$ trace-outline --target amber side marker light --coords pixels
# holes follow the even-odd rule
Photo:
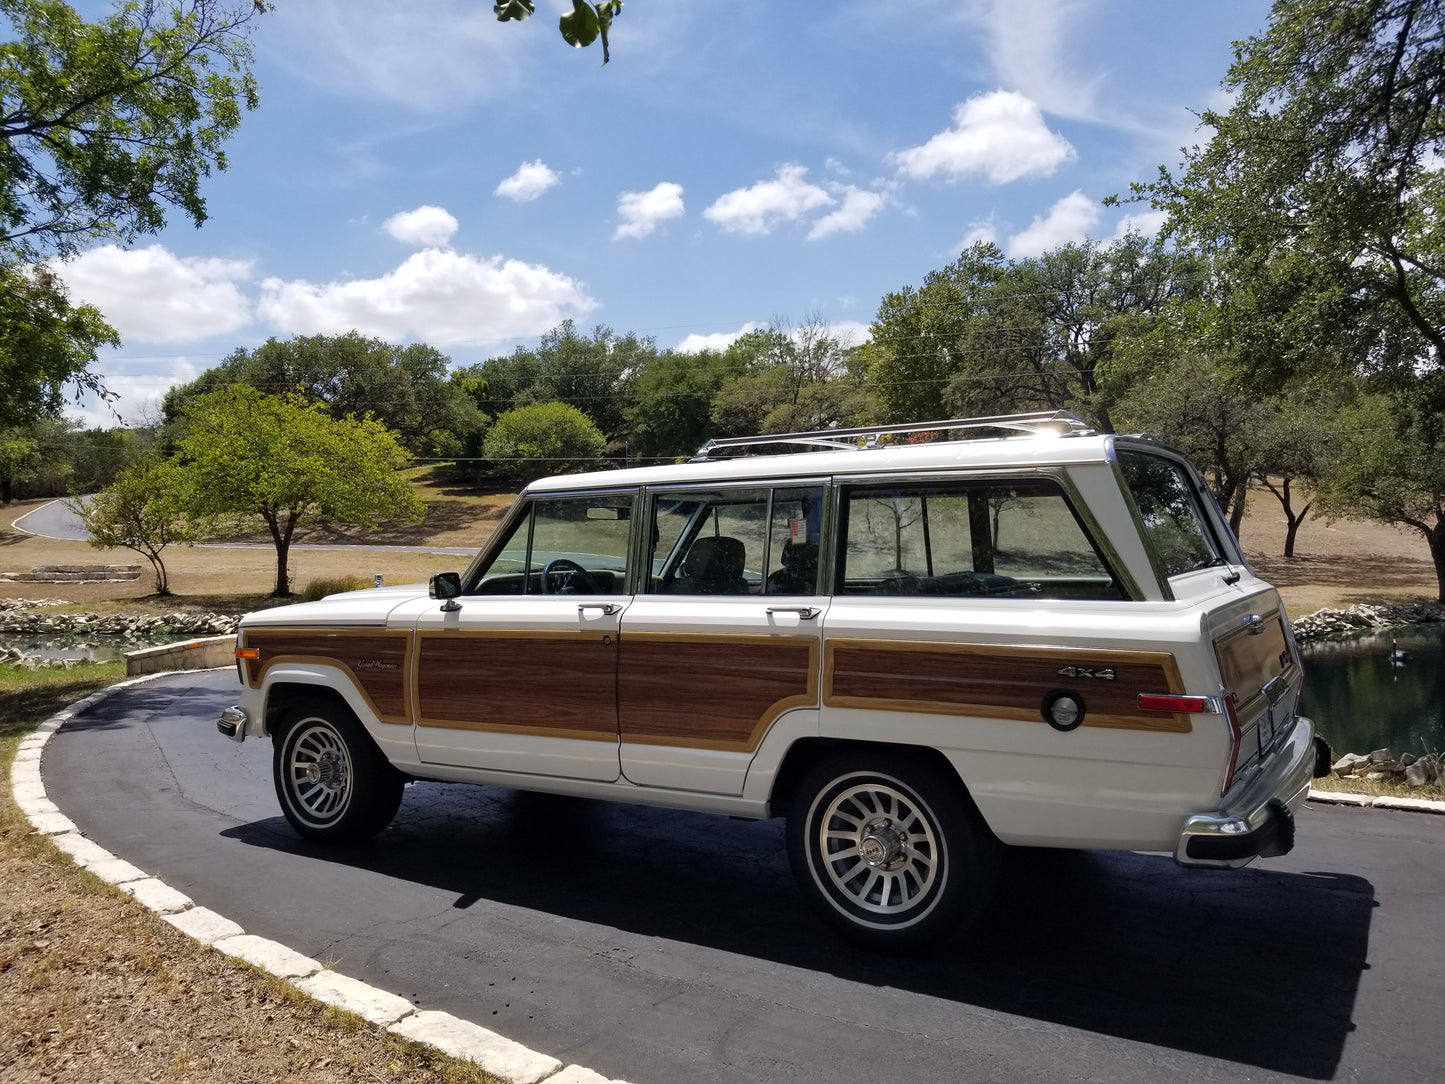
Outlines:
[[[235,649],[235,657],[239,659],[258,660],[260,656],[260,650],[257,648],[243,648],[239,647]]]

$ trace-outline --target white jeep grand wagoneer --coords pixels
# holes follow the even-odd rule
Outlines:
[[[218,723],[229,737],[271,736],[276,790],[286,818],[303,837],[338,842],[365,840],[389,825],[409,779],[491,784],[758,818],[784,815],[790,858],[803,891],[844,934],[880,945],[917,946],[960,932],[988,899],[1000,845],[1169,851],[1185,865],[1234,866],[1291,849],[1293,816],[1321,759],[1310,722],[1295,714],[1302,669],[1277,592],[1256,576],[1188,459],[1147,439],[1097,434],[1069,415],[1045,413],[711,442],[691,463],[556,477],[531,484],[466,572],[434,576],[429,592],[410,585],[354,592],[246,616],[237,637],[242,696]]]

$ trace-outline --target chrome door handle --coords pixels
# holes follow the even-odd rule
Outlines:
[[[1242,623],[1250,635],[1262,635],[1265,631],[1265,623],[1263,617],[1257,614],[1251,614],[1244,617]]]
[[[579,615],[590,609],[598,609],[602,611],[604,615],[612,615],[622,608],[619,604],[609,603],[580,603],[577,608]]]
[[[817,607],[806,606],[784,606],[780,607],[768,607],[766,611],[769,616],[779,613],[795,613],[805,620],[815,618],[820,611]]]

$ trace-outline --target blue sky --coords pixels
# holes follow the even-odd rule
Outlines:
[[[487,0],[282,0],[253,34],[262,102],[227,149],[232,166],[205,185],[209,219],[200,230],[180,221],[124,251],[101,245],[61,268],[75,298],[97,304],[125,340],[98,363],[126,422],[139,421],[164,390],[267,338],[359,330],[393,342],[429,341],[460,366],[513,351],[566,318],[654,337],[661,348],[724,344],[751,327],[821,318],[860,342],[883,296],[950,262],[972,239],[992,238],[1011,256],[1029,256],[1070,240],[1111,238],[1131,221],[1151,233],[1159,221],[1144,207],[1102,208],[1101,199],[1178,162],[1180,147],[1197,141],[1195,110],[1218,106],[1232,43],[1265,28],[1266,0],[917,0],[913,3],[631,0],[614,26],[611,64],[602,68],[600,49],[569,50],[556,32],[556,0],[542,0],[529,23],[497,24]],[[93,407],[79,413],[91,424],[116,425],[114,416]]]

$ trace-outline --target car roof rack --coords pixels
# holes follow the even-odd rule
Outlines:
[[[941,433],[964,430],[1000,430],[1028,435],[1077,436],[1094,434],[1095,430],[1068,410],[1048,411],[922,422],[714,439],[708,440],[693,458],[694,462],[709,460],[716,451],[748,448],[769,445],[799,445],[818,450],[859,450],[880,447],[883,436],[931,432]],[[951,440],[984,439],[981,435],[947,438]]]

